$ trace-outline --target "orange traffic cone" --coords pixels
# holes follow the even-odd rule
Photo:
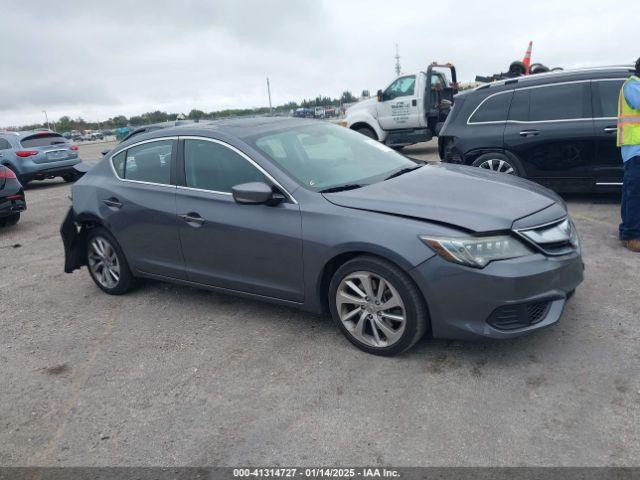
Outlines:
[[[529,74],[530,65],[531,63],[532,45],[533,41],[530,41],[524,57],[523,62],[526,68],[526,74]]]

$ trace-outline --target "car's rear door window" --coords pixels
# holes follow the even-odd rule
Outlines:
[[[132,147],[116,155],[111,158],[112,164],[117,175],[122,179],[144,182],[169,185],[171,182],[171,170],[174,142],[174,140],[159,140]]]
[[[576,82],[530,88],[530,98],[529,121],[535,122],[540,121],[568,120],[588,118],[592,117],[591,110],[591,103],[589,82]]]
[[[41,147],[59,144],[66,144],[67,140],[61,135],[54,133],[37,133],[37,134],[25,137],[20,142],[23,148],[32,148]]]
[[[184,144],[185,178],[187,187],[223,193],[231,193],[233,187],[240,184],[251,182],[266,182],[266,176],[240,154],[225,145],[207,140],[187,139]]]
[[[501,92],[493,95],[486,98],[472,114],[469,119],[469,123],[501,122],[506,122],[512,95],[513,95],[513,90],[505,92]]]
[[[610,80],[592,81],[593,97],[593,102],[594,116],[600,118],[613,118],[617,117],[618,104],[619,94],[625,79],[612,79]]]

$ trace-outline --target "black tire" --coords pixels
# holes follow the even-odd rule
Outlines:
[[[524,176],[524,171],[519,161],[515,157],[496,152],[497,153],[486,153],[477,158],[471,165],[475,167],[485,168],[491,171],[512,174],[520,177]],[[492,164],[497,168],[501,170],[497,170],[487,167]],[[509,169],[514,170],[509,173]],[[501,165],[500,162],[504,162]]]
[[[346,338],[358,348],[368,353],[384,356],[394,356],[406,351],[412,347],[427,332],[429,325],[429,317],[427,307],[424,299],[418,288],[409,276],[401,268],[386,260],[372,256],[359,256],[343,264],[334,274],[329,285],[328,294],[329,305],[332,317]],[[354,337],[345,326],[339,315],[336,303],[336,297],[341,281],[351,274],[362,271],[369,272],[379,276],[392,285],[400,296],[404,304],[405,322],[405,327],[401,337],[392,345],[384,347],[377,347],[366,344]]]
[[[365,136],[375,140],[379,140],[374,130],[369,127],[362,126],[360,127],[354,129],[354,130],[359,133]]]
[[[102,227],[98,227],[90,230],[87,236],[86,246],[88,269],[92,279],[99,288],[106,293],[112,295],[120,295],[128,292],[137,286],[137,280],[132,274],[125,256],[117,241],[109,231]],[[91,252],[91,246],[93,241],[99,238],[105,240],[109,243],[116,255],[119,266],[119,278],[116,284],[111,287],[105,286],[97,277],[90,265],[89,256]]]
[[[16,225],[18,222],[20,218],[20,213],[16,213],[6,217],[0,218],[0,226],[6,227]]]
[[[72,183],[78,180],[79,176],[76,174],[72,172],[70,173],[64,174],[62,177],[64,181],[68,183]]]

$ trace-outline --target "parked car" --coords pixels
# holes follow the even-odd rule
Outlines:
[[[60,134],[50,131],[9,132],[0,130],[0,164],[5,165],[13,171],[22,185],[26,185],[29,181],[60,177],[68,182],[77,180],[77,172],[72,167],[80,162],[78,155],[78,147],[70,143]]]
[[[26,203],[23,188],[12,170],[0,164],[0,226],[5,226],[14,225],[19,221],[21,213],[26,209]]]
[[[293,111],[293,116],[299,118],[313,118],[314,116],[314,110],[307,108],[298,108]]]
[[[373,354],[392,355],[408,349],[428,331],[438,338],[509,338],[549,326],[559,319],[567,300],[584,277],[578,237],[563,201],[553,192],[526,180],[468,167],[422,164],[355,132],[333,124],[311,120],[262,118],[232,120],[167,128],[135,136],[104,157],[72,187],[73,203],[60,229],[65,247],[65,272],[71,272],[85,264],[98,287],[108,294],[124,294],[142,277],[168,281],[294,306],[318,313],[330,312],[342,332],[354,345]]]
[[[66,131],[62,133],[62,135],[65,139],[70,140],[72,137],[72,133],[68,131]]]
[[[71,137],[70,139],[73,141],[78,141],[82,140],[82,133],[76,130],[70,131]]]
[[[439,135],[439,152],[443,162],[469,165],[528,178],[559,191],[594,191],[621,187],[622,183],[623,165],[616,143],[617,105],[619,92],[623,82],[633,71],[633,67],[609,67],[559,71],[516,78],[484,85],[473,90],[463,92],[455,97],[453,109]]]
[[[95,141],[96,140],[102,140],[104,139],[104,135],[102,131],[98,130],[95,130],[90,133],[90,139]]]

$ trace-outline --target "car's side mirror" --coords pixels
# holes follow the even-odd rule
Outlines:
[[[270,186],[263,182],[249,182],[232,187],[232,194],[235,201],[240,204],[251,204],[255,205],[260,204],[275,205],[283,201],[285,198],[282,194],[273,191],[273,190]]]
[[[383,100],[383,92],[380,88],[377,92],[377,100],[378,102],[382,102]]]

